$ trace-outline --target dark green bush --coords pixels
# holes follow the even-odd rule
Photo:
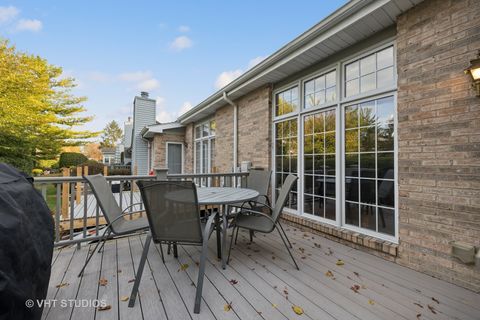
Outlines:
[[[129,168],[109,168],[108,173],[110,176],[123,175],[131,175],[131,172]]]
[[[88,166],[88,174],[90,175],[99,174],[103,174],[104,166],[105,165],[94,160],[88,160],[84,162],[79,165],[83,167]]]
[[[59,162],[59,166],[60,168],[69,167],[75,167],[87,161],[88,159],[86,156],[80,153],[70,152],[65,152],[61,154],[60,155]]]

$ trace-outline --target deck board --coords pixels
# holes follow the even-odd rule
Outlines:
[[[421,319],[478,319],[480,295],[475,293],[332,241],[311,233],[287,226],[287,232],[294,246],[294,254],[301,271],[295,269],[277,233],[265,235],[257,234],[250,245],[247,232],[240,232],[239,240],[232,253],[230,264],[223,270],[216,256],[215,236],[210,240],[209,245],[201,311],[199,315],[193,313],[200,247],[190,246],[179,246],[179,260],[170,255],[166,255],[166,264],[162,263],[158,245],[151,245],[135,306],[129,309],[125,297],[129,297],[145,240],[145,234],[119,238],[107,241],[103,252],[94,254],[82,277],[76,277],[86,258],[89,248],[93,250],[94,244],[83,244],[79,250],[74,246],[56,249],[52,258],[52,270],[47,299],[104,300],[112,309],[98,312],[94,307],[56,307],[45,308],[42,319],[52,320],[69,319],[189,319],[202,320],[225,319],[356,319],[416,319],[419,313]],[[305,313],[301,315],[295,314],[291,307],[295,305],[302,307]],[[357,294],[349,288],[357,283],[360,287]],[[98,284],[102,277],[108,281],[106,287]],[[224,311],[224,305],[231,302],[232,310]],[[337,259],[342,259],[346,265],[336,266]],[[335,279],[324,275],[329,270],[333,272]],[[180,268],[181,264],[189,264],[185,271]],[[428,309],[428,304],[434,308],[436,315]],[[68,285],[57,288],[62,282]],[[235,285],[229,280],[237,280]],[[438,304],[432,298],[438,299]]]

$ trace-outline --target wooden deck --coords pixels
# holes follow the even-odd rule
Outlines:
[[[145,236],[133,236],[108,241],[103,252],[94,256],[81,279],[76,276],[85,260],[90,245],[84,245],[81,250],[71,247],[56,249],[54,253],[48,299],[74,299],[79,305],[81,301],[97,299],[105,301],[111,308],[102,312],[93,307],[51,307],[44,310],[43,319],[247,319],[369,319],[480,319],[480,295],[318,236],[287,226],[286,228],[295,249],[294,254],[300,267],[300,271],[295,270],[277,234],[257,235],[253,244],[249,244],[247,233],[240,233],[238,244],[232,253],[232,259],[226,270],[222,270],[215,253],[215,240],[212,236],[204,286],[201,313],[197,315],[193,313],[193,306],[200,248],[189,246],[180,247],[178,260],[171,255],[166,257],[166,264],[162,264],[158,247],[151,246],[140,288],[140,295],[134,308],[128,308],[126,301],[133,285],[134,273],[139,262]],[[293,306],[301,307],[304,313],[298,316],[293,310]],[[100,279],[107,279],[106,286],[99,285]],[[345,265],[336,265],[340,258]]]

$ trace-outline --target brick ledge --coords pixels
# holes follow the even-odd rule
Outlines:
[[[330,225],[305,217],[283,212],[282,217],[281,218],[290,225],[305,228],[316,233],[319,233],[327,238],[358,249],[362,249],[379,256],[394,261],[397,256],[398,250],[398,245],[390,242],[365,235],[352,231]]]

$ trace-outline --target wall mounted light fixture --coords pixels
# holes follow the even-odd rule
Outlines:
[[[474,87],[477,96],[480,96],[480,50],[479,53],[476,59],[470,61],[470,66],[466,69],[464,70],[466,74],[470,74],[472,78],[473,82],[472,86]]]

